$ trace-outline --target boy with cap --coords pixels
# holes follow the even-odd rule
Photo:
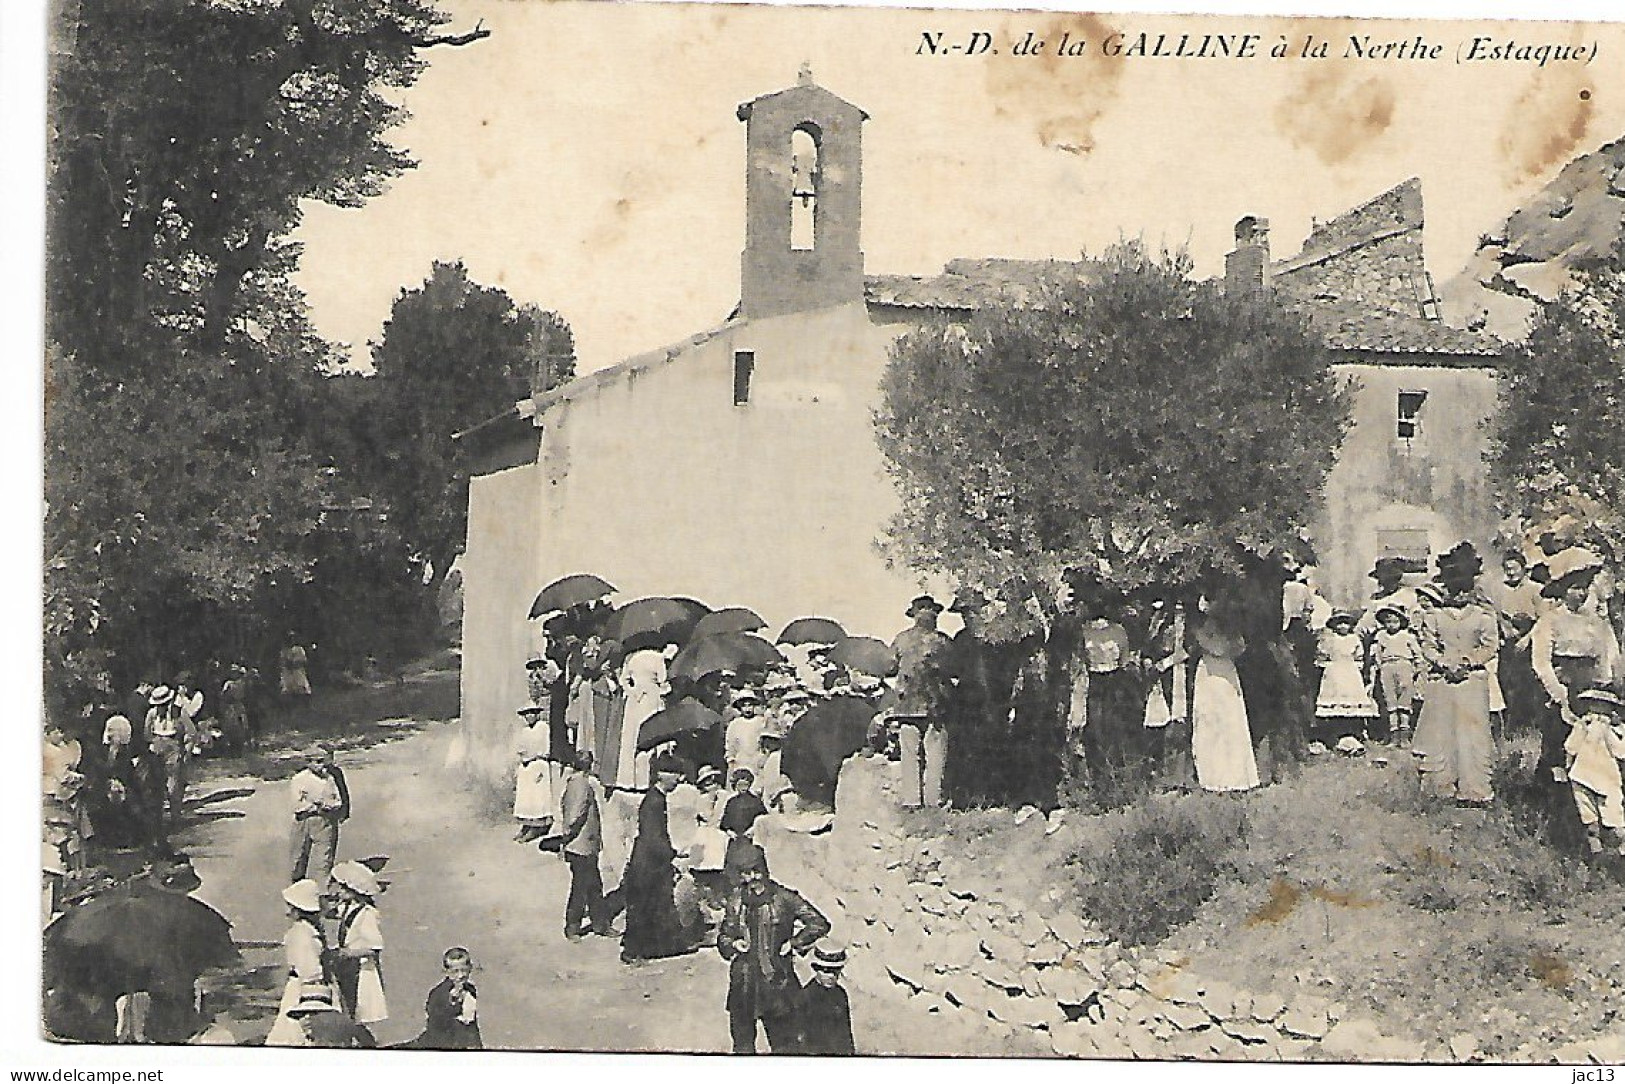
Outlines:
[[[1625,797],[1619,761],[1625,760],[1625,702],[1609,688],[1601,687],[1580,692],[1575,699],[1579,713],[1564,744],[1568,780],[1591,855],[1601,854],[1604,848],[1603,835],[1605,831],[1612,837],[1615,853],[1625,856]]]
[[[801,1034],[799,1052],[812,1055],[851,1055],[855,1053],[848,994],[839,982],[847,958],[845,948],[826,940],[815,944],[811,960],[812,978],[801,990]]]

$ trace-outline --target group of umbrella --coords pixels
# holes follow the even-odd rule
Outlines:
[[[533,675],[539,663],[550,661],[549,678],[532,684],[532,695],[548,716],[556,760],[581,747],[595,751],[597,779],[606,786],[630,790],[646,782],[648,761],[653,755],[679,760],[692,775],[704,767],[726,768],[725,727],[741,695],[758,694],[765,700],[795,688],[810,705],[804,714],[769,733],[781,743],[781,770],[801,801],[829,808],[841,762],[866,747],[875,715],[885,707],[885,678],[896,671],[892,647],[877,638],[849,634],[837,621],[821,616],[791,620],[771,641],[764,634],[768,623],[754,611],[738,606],[716,609],[686,597],[646,597],[613,608],[603,601],[617,589],[598,575],[576,574],[551,583],[538,594],[529,614],[543,621],[547,644],[531,661]],[[630,705],[616,670],[638,653],[655,653],[664,663],[658,704]],[[572,702],[592,696],[595,682],[601,693],[607,686],[613,709],[600,713],[594,736],[573,725]],[[634,754],[636,763],[619,754],[623,749]],[[635,740],[623,731],[636,726]]]

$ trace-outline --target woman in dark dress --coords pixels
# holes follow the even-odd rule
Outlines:
[[[667,796],[682,778],[680,766],[664,758],[652,765],[653,783],[639,806],[637,832],[620,889],[625,905],[625,931],[621,941],[623,962],[674,956],[690,951],[693,947],[683,927],[674,899],[675,852],[669,833]]]

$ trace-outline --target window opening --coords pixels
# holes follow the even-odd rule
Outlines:
[[[1413,390],[1402,390],[1398,392],[1396,412],[1396,435],[1398,439],[1409,441],[1420,435],[1420,415],[1428,395],[1427,391]]]
[[[792,174],[791,195],[791,249],[806,251],[814,249],[816,242],[817,199],[820,181],[819,149],[816,136],[805,128],[798,128],[791,135]]]
[[[747,405],[750,396],[751,380],[754,368],[754,351],[736,351],[734,355],[733,384],[733,405]]]

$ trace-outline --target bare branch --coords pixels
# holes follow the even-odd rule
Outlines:
[[[483,27],[483,20],[479,20],[474,29],[464,34],[456,35],[442,35],[433,37],[413,39],[412,44],[416,47],[425,48],[439,45],[462,46],[491,36],[491,31]]]

